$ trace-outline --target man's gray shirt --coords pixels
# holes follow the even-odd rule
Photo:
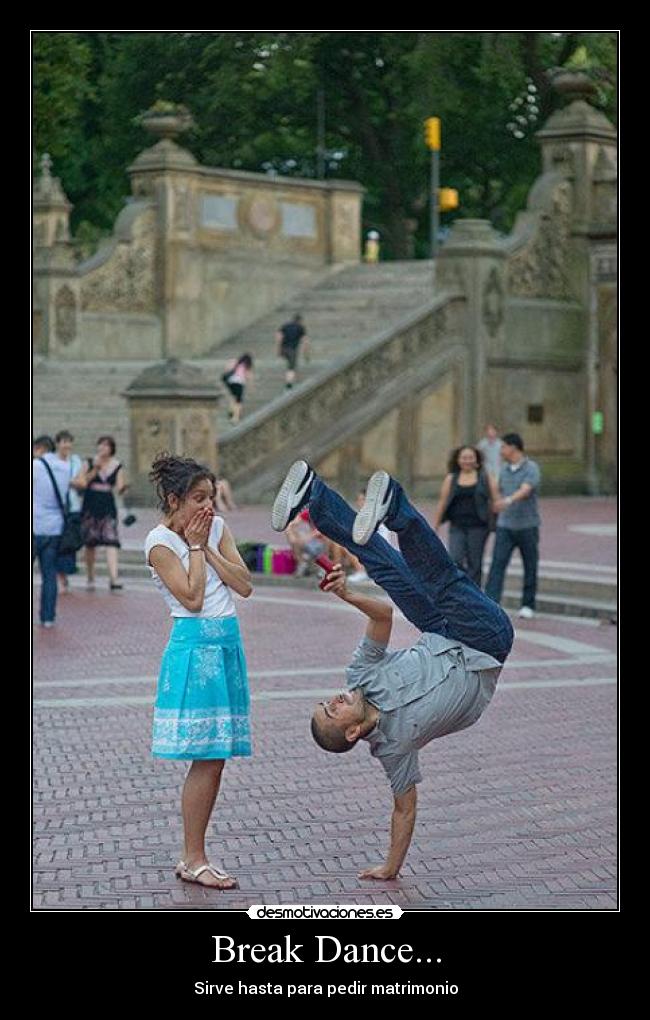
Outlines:
[[[540,521],[537,498],[537,491],[540,481],[540,469],[534,461],[524,457],[517,465],[505,464],[501,469],[499,476],[499,492],[504,497],[510,496],[518,490],[523,483],[531,484],[533,491],[525,500],[518,500],[505,510],[499,513],[497,520],[497,527],[518,530],[529,528],[539,527]]]
[[[361,641],[346,672],[348,689],[361,688],[365,698],[380,710],[381,715],[375,728],[364,738],[370,745],[371,754],[379,759],[387,774],[394,796],[400,796],[421,779],[418,763],[418,750],[437,737],[466,728],[478,719],[493,696],[502,665],[494,658],[451,639],[427,632],[410,648],[388,652],[387,647],[365,636]]]

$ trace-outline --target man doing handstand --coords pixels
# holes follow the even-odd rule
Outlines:
[[[312,717],[312,735],[321,748],[338,754],[352,749],[361,738],[385,769],[394,797],[390,846],[386,864],[362,871],[361,878],[390,879],[397,876],[410,846],[416,815],[416,784],[421,780],[417,751],[434,739],[463,729],[477,722],[492,698],[501,669],[512,647],[514,633],[508,615],[453,563],[441,541],[421,514],[411,505],[399,483],[384,471],[378,471],[369,480],[364,507],[357,513],[319,478],[303,459],[293,463],[277,495],[272,512],[272,526],[279,532],[308,504],[311,519],[320,532],[359,558],[370,577],[388,593],[407,619],[423,633],[419,640],[409,648],[387,652],[392,626],[392,607],[379,599],[347,590],[343,568],[337,564],[327,576],[326,589],[365,614],[370,622],[346,672],[347,689],[317,706]],[[398,535],[399,551],[376,532],[380,522]]]

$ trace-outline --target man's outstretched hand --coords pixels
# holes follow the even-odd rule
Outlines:
[[[359,873],[358,877],[362,879],[388,880],[397,878],[397,874],[392,872],[386,865],[382,865],[366,869]]]
[[[343,568],[341,564],[335,564],[330,572],[326,576],[326,582],[323,586],[323,591],[331,592],[340,597],[344,596],[346,591],[346,576]]]

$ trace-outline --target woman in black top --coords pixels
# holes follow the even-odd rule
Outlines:
[[[83,480],[84,495],[82,507],[81,527],[85,550],[88,589],[94,591],[96,547],[105,546],[110,580],[110,591],[122,590],[118,575],[118,552],[120,545],[117,527],[117,509],[115,493],[121,495],[127,488],[123,467],[115,457],[116,445],[112,436],[101,436],[97,442],[97,452],[95,458],[87,461],[87,466]]]
[[[464,570],[477,585],[481,586],[483,552],[490,528],[493,502],[499,498],[495,481],[483,468],[482,453],[472,446],[463,446],[454,451],[450,457],[447,474],[444,480],[434,518],[434,527],[436,531],[444,521],[450,521],[449,542],[449,554],[456,565]]]

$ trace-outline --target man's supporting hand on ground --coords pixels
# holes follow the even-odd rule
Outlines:
[[[417,793],[415,784],[407,792],[394,798],[394,806],[391,824],[391,846],[386,864],[366,869],[358,874],[360,878],[384,880],[396,878],[407,854],[410,845],[416,818]]]

